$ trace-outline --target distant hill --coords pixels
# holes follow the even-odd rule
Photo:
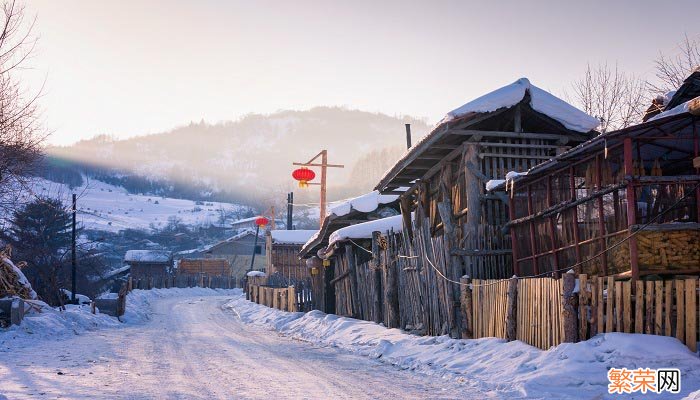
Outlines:
[[[206,200],[238,201],[249,204],[273,198],[284,200],[284,193],[295,188],[295,183],[291,178],[292,162],[308,160],[323,148],[329,150],[329,162],[346,165],[346,169],[334,169],[329,172],[330,198],[336,198],[358,194],[372,188],[382,174],[405,150],[404,123],[412,124],[414,142],[430,129],[424,121],[409,117],[397,117],[336,107],[318,107],[305,111],[280,111],[269,115],[251,114],[238,120],[212,124],[202,122],[176,128],[168,132],[119,140],[104,136],[78,142],[71,146],[47,148],[47,160],[41,175],[49,179],[76,186],[80,184],[81,174],[122,186],[133,193],[153,193]],[[316,195],[299,193],[297,199],[313,199]]]

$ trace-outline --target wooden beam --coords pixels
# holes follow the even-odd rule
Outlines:
[[[438,172],[439,172],[444,164],[451,161],[458,156],[462,155],[462,145],[460,147],[454,150],[444,157],[441,162],[438,163],[433,166],[420,178],[418,182],[413,183],[409,189],[404,193],[412,193],[422,181],[429,179]]]
[[[552,149],[557,149],[563,147],[555,144],[544,144],[540,145],[530,144],[520,144],[508,143],[486,142],[479,142],[480,145],[484,147],[490,147],[513,148],[521,148]]]
[[[403,169],[407,170],[428,170],[433,167],[431,166],[409,166]]]
[[[452,150],[457,148],[461,146],[459,145],[435,145],[431,146],[431,149],[451,150]]]
[[[512,250],[510,249],[485,250],[470,249],[452,249],[451,254],[459,256],[482,256],[501,255],[505,255],[512,254]]]
[[[486,131],[462,129],[452,129],[447,132],[447,134],[468,136],[477,135],[484,137],[520,138],[521,139],[537,139],[556,140],[564,144],[568,142],[570,139],[587,140],[583,135],[569,134],[565,135],[561,134],[537,133],[525,132]]]
[[[445,157],[444,156],[436,155],[421,155],[417,157],[417,159],[430,160],[441,160]]]
[[[537,159],[548,160],[554,157],[553,156],[531,155],[506,154],[500,153],[480,153],[478,158],[482,159],[486,157],[505,158],[531,159]]]

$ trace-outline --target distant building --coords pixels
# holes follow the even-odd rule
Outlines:
[[[125,253],[124,263],[129,265],[132,277],[138,279],[138,278],[168,274],[170,273],[173,265],[173,259],[172,252],[164,250],[130,250]]]
[[[182,259],[177,261],[177,274],[203,274],[211,276],[231,276],[232,272],[231,266],[226,258],[194,258],[190,259]]]
[[[255,252],[255,260],[254,269],[264,270],[266,263],[265,233],[260,231],[256,246],[255,241],[255,229],[245,229],[240,233],[227,239],[206,247],[178,252],[175,256],[180,259],[223,259],[227,260],[232,269],[233,276],[243,276],[244,272],[249,268],[253,252]]]
[[[268,255],[267,257],[266,272],[270,275],[278,274],[285,278],[292,280],[301,280],[310,278],[310,274],[305,261],[299,258],[299,252],[304,244],[319,231],[317,230],[273,230],[268,232],[266,239],[266,248]]]

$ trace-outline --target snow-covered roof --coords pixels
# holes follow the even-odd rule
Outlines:
[[[529,91],[530,97],[530,104],[534,110],[546,115],[559,122],[568,129],[585,133],[597,128],[600,121],[544,90],[532,85],[527,78],[522,78],[510,84],[475,99],[448,113],[440,123],[447,122],[470,113],[481,113],[492,112],[502,108],[511,107],[521,102]]]
[[[504,132],[488,130],[493,126],[500,126],[512,120],[514,107],[520,106],[524,125],[521,129],[532,130],[521,134],[538,133],[556,135],[573,143],[579,143],[588,139],[600,122],[598,120],[546,91],[531,84],[527,78],[521,78],[513,83],[477,98],[449,112],[431,132],[406,151],[402,157],[386,171],[375,188],[383,192],[394,191],[397,187],[410,185],[427,174],[434,174],[434,171],[422,172],[427,167],[436,166],[437,160],[431,166],[427,159],[439,160],[446,157],[454,157],[459,145],[459,141],[465,142],[479,135],[468,133],[480,131],[486,139],[491,133],[494,137],[500,137]],[[522,132],[506,132],[516,136]],[[421,158],[427,151],[429,156]]]
[[[273,243],[278,244],[303,244],[307,242],[312,236],[318,232],[318,230],[271,230],[270,233]]]
[[[680,104],[675,107],[660,113],[649,119],[648,121],[652,121],[667,117],[684,113],[690,112],[691,105],[700,110],[700,96],[697,97]]]
[[[366,213],[375,211],[380,205],[391,203],[397,200],[399,196],[397,195],[383,195],[378,191],[376,190],[357,197],[344,200],[334,203],[329,209],[329,215],[342,216],[349,214],[350,212],[354,210]]]
[[[366,214],[376,211],[383,205],[392,203],[398,201],[399,195],[382,195],[379,191],[375,190],[371,192],[357,197],[336,202],[330,207],[327,218],[325,219],[321,229],[311,236],[302,247],[301,254],[306,254],[315,247],[321,245],[325,239],[329,237],[330,233],[348,224],[342,222],[342,218],[354,211]]]
[[[172,257],[172,252],[165,250],[128,250],[125,255],[124,261],[129,262],[169,262]]]
[[[397,215],[391,217],[365,222],[339,229],[331,234],[329,238],[329,247],[335,244],[335,243],[349,239],[368,239],[372,237],[372,233],[376,231],[384,233],[388,232],[388,231],[401,232],[403,227],[403,219],[401,215]]]
[[[246,276],[251,277],[263,277],[267,275],[264,272],[260,271],[250,271],[246,273]]]

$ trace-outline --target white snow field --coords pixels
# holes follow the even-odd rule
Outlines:
[[[88,229],[116,232],[129,228],[145,230],[150,229],[151,225],[160,228],[168,224],[168,218],[175,216],[185,224],[191,226],[217,224],[222,211],[230,212],[242,209],[240,205],[230,203],[208,202],[198,205],[196,201],[148,195],[130,194],[123,187],[111,185],[97,180],[85,180],[83,185],[72,190],[65,185],[36,177],[31,188],[36,196],[42,195],[61,198],[66,205],[70,204],[71,193],[77,193],[78,222]]]
[[[135,290],[127,298],[127,313],[122,324],[112,317],[88,314],[88,308],[71,307],[66,312],[44,313],[26,318],[22,325],[0,332],[0,399],[56,398],[79,399],[366,399],[402,398],[429,399],[517,398],[551,399],[608,398],[606,370],[611,367],[670,367],[682,370],[682,395],[648,394],[653,398],[700,398],[700,360],[675,339],[645,335],[605,334],[580,344],[564,344],[545,352],[519,342],[507,343],[499,339],[457,340],[446,337],[418,337],[369,322],[319,313],[288,313],[247,302],[240,290],[192,289]],[[646,398],[640,394],[626,398]]]

